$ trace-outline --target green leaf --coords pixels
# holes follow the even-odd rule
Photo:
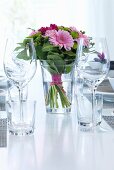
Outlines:
[[[78,32],[72,31],[71,34],[74,39],[79,37],[79,36]]]
[[[62,53],[65,54],[72,57],[72,56],[75,57],[76,55],[77,54],[71,51],[66,51]]]
[[[26,48],[24,47],[26,46],[22,43],[17,43],[17,47],[13,50],[15,51],[19,51],[18,50]],[[18,47],[18,45],[19,45],[19,46]]]
[[[22,43],[16,43],[19,45],[24,48],[26,46]]]
[[[66,74],[70,72],[71,72],[72,68],[72,66],[71,65],[67,65],[65,71]]]
[[[35,42],[40,42],[41,41],[41,37],[39,35],[36,39],[35,37]]]
[[[62,55],[64,54],[53,53],[52,55],[48,55],[47,58],[50,68],[53,68],[55,72],[56,71],[58,71],[56,72],[60,74],[63,73],[65,64],[63,58],[62,60]]]
[[[42,50],[42,46],[38,45],[36,46],[35,47],[36,51],[37,59],[44,60],[48,59],[47,58],[47,53],[43,52]]]
[[[70,28],[62,26],[57,27],[60,29],[58,30],[70,31]]]
[[[27,55],[27,51],[25,49],[23,50],[22,51],[18,53],[17,58],[26,60],[30,60],[32,58]]]
[[[47,59],[50,60],[55,60],[53,61],[58,60],[62,60],[63,62],[62,58],[63,54],[56,53],[54,52],[50,52],[52,53],[48,53]]]
[[[48,64],[48,68],[47,66],[48,71],[52,74],[59,74],[59,73],[58,69],[53,61],[54,60],[48,60],[47,62]]]
[[[53,68],[49,66],[47,69],[52,75],[55,74],[59,74],[57,70],[56,69],[55,70],[53,66]]]
[[[75,49],[76,50],[78,45],[77,42],[74,42],[73,49]]]
[[[54,48],[54,46],[48,43],[46,44],[44,44],[42,50],[44,52],[48,52],[53,50]]]
[[[17,51],[24,48],[22,47],[17,47],[13,50],[16,51]]]

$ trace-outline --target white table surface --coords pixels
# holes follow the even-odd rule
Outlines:
[[[114,131],[110,130],[107,132],[98,131],[90,132],[86,132],[80,131],[77,124],[76,113],[75,107],[73,107],[73,112],[69,115],[56,115],[46,114],[44,106],[43,89],[41,79],[40,69],[38,69],[36,74],[34,78],[31,82],[29,86],[29,98],[37,99],[36,119],[35,130],[34,135],[28,136],[21,136],[23,137],[18,136],[8,135],[7,147],[0,148],[0,170],[114,170]]]

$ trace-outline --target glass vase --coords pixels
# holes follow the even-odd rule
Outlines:
[[[46,60],[42,60],[41,62],[40,60],[42,75],[43,83],[44,95],[45,99],[46,111],[48,113],[66,114],[71,112],[72,101],[73,87],[73,75],[74,65],[74,61],[68,61],[63,63],[59,62],[55,62],[52,64],[52,61],[50,66],[50,60],[49,62]],[[56,63],[56,68],[54,65]],[[53,65],[53,67],[52,69],[52,65]]]

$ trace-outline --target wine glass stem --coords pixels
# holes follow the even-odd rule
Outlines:
[[[95,96],[95,89],[93,85],[92,90],[92,119],[93,127],[97,126],[96,125],[96,122],[95,117],[96,119],[95,113],[96,115],[96,109]]]
[[[19,100],[20,112],[20,121],[22,124],[23,120],[23,109],[22,96],[22,89],[19,88]]]

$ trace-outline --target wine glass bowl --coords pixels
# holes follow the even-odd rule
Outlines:
[[[6,43],[5,53],[4,62],[4,68],[6,75],[9,79],[13,81],[13,82],[18,88],[22,88],[27,85],[30,80],[31,80],[34,75],[36,71],[37,64],[36,61],[36,57],[35,50],[32,39],[30,38],[25,38],[27,39],[23,40],[27,42],[27,44],[15,43],[12,39],[8,39]]]
[[[100,38],[93,39],[95,38],[91,39],[93,40],[90,39],[87,47],[84,46],[83,41],[85,40],[81,39],[78,46],[82,46],[78,51],[77,64],[80,76],[81,76],[85,79],[88,84],[94,86],[92,85],[97,86],[101,83],[108,73],[110,65],[108,50],[107,46],[106,39]]]

